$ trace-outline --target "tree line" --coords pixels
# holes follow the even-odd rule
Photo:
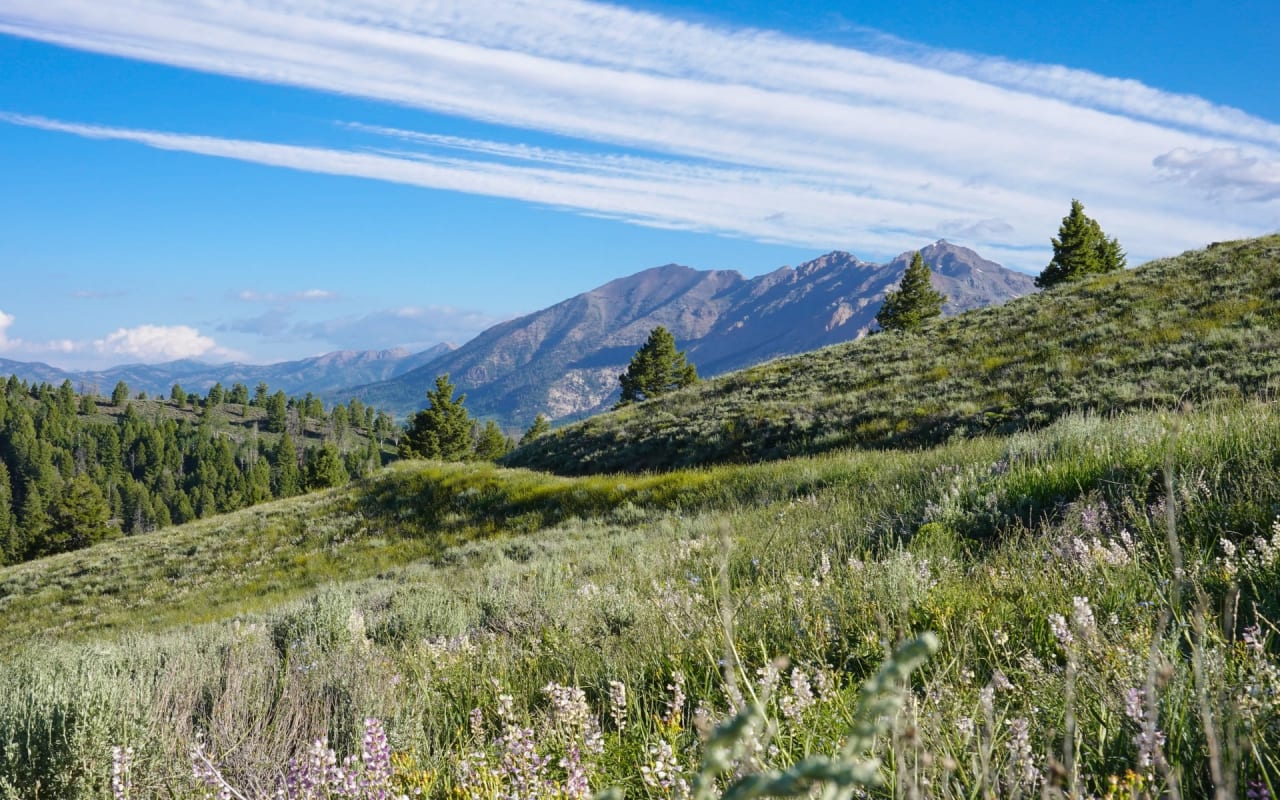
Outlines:
[[[290,398],[261,384],[252,395],[240,383],[227,390],[215,385],[204,397],[175,385],[168,399],[134,396],[122,381],[108,399],[75,391],[69,380],[58,387],[11,378],[0,381],[0,564],[10,564],[82,547],[107,539],[149,531],[316,489],[340,485],[372,471],[384,462],[383,444],[393,443],[398,433],[391,417],[355,401],[328,409],[315,397]]]

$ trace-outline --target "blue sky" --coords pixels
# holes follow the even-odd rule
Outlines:
[[[547,0],[0,0],[0,357],[78,367],[181,358],[272,362],[337,350],[460,343],[492,324],[645,268],[672,262],[755,275],[839,248],[876,261],[945,237],[1014,268],[1037,272],[1049,258],[1049,240],[1074,196],[1127,248],[1131,265],[1216,241],[1280,231],[1280,91],[1276,90],[1275,43],[1280,3],[1218,3],[766,2],[637,2],[627,5]]]

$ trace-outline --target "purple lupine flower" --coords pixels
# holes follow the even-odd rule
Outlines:
[[[627,700],[625,684],[620,681],[614,680],[609,682],[610,715],[617,731],[621,733],[625,730],[627,717]]]
[[[111,783],[113,800],[128,800],[132,789],[131,776],[131,769],[134,752],[133,747],[126,747],[114,746],[112,750],[112,772]]]
[[[366,718],[365,723],[365,733],[362,744],[363,780],[364,797],[368,800],[387,800],[391,797],[393,772],[391,761],[391,749],[383,725],[377,718]]]

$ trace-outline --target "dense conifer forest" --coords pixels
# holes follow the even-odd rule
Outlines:
[[[216,384],[204,397],[175,385],[168,398],[133,397],[124,383],[117,385],[108,400],[92,392],[77,392],[68,380],[57,388],[47,383],[30,384],[13,377],[0,382],[0,565],[81,548],[115,537],[142,533],[325,487],[342,485],[379,467],[394,450],[395,427],[391,418],[356,400],[326,410],[316,397],[290,398],[260,383],[253,395],[240,383],[228,391]]]

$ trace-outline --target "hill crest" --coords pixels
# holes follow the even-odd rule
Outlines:
[[[911,251],[881,266],[839,249],[793,267],[783,267],[752,279],[732,270],[703,271],[675,264],[651,268],[610,282],[542,310],[494,326],[450,354],[390,380],[358,388],[354,393],[370,404],[406,415],[420,407],[435,376],[446,372],[467,398],[468,407],[475,416],[496,419],[513,429],[524,427],[540,412],[554,419],[577,418],[611,406],[618,390],[617,376],[656,325],[667,327],[704,376],[715,375],[772,358],[858,338],[870,330],[882,299],[904,273]],[[949,297],[943,313],[952,314],[1034,292],[1033,279],[981,258],[975,251],[940,241],[925,248],[927,261],[933,252],[947,265],[934,276],[935,285]]]

